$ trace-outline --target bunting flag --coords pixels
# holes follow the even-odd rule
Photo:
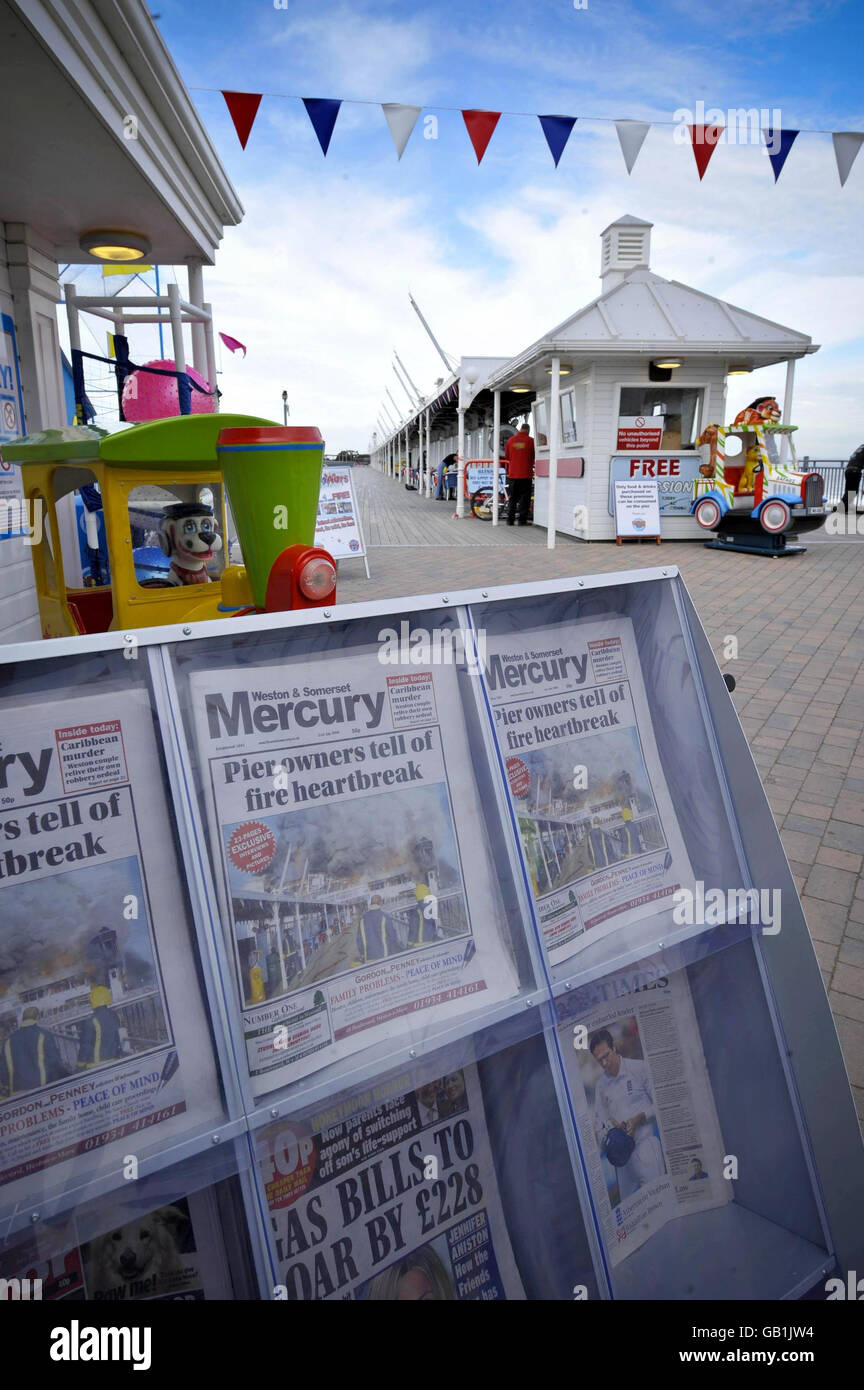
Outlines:
[[[792,146],[799,132],[798,130],[784,129],[776,129],[772,127],[761,131],[765,141],[774,174],[775,183],[777,182]],[[777,145],[779,138],[779,145],[777,149],[771,148]]]
[[[468,109],[461,113],[479,164],[484,156],[490,140],[500,118],[500,112],[496,112]]]
[[[542,115],[538,117],[555,164],[556,169],[576,122],[576,117],[548,115]]]
[[[718,141],[725,127],[718,125],[689,125],[694,156],[701,181],[716,147]]]
[[[398,156],[400,160],[422,109],[421,107],[396,103],[383,103],[382,107]]]
[[[222,90],[222,94],[227,106],[242,148],[245,149],[253,125],[263,96],[259,94]]]
[[[864,140],[864,132],[847,131],[838,132],[767,127],[760,132],[767,148],[776,185],[798,134],[831,134],[841,187],[845,185]],[[245,149],[264,94],[222,90],[224,98],[241,145]],[[388,102],[380,104],[400,161],[423,109],[416,105]],[[628,175],[632,173],[647,135],[654,125],[678,125],[677,121],[649,122],[626,118],[609,123],[614,123]],[[461,112],[479,166],[502,114],[529,115],[524,112],[506,112],[464,108]],[[537,115],[557,169],[578,118],[589,123],[607,121],[607,117],[553,115]],[[327,156],[342,100],[302,98],[323,154]],[[692,124],[687,126],[700,181],[703,177],[725,126],[711,124]],[[104,270],[105,275],[130,273],[130,267],[119,266]],[[136,266],[135,272],[150,270],[151,266]],[[282,99],[297,99],[287,93],[278,93]]]
[[[102,264],[102,278],[121,275],[130,276],[151,271],[155,268],[152,265],[135,262],[128,262],[120,264]]]
[[[841,186],[844,186],[853,165],[864,140],[864,134],[855,132],[837,132],[832,135],[835,155]]]
[[[232,354],[236,351],[240,350],[245,358],[247,350],[245,345],[229,335],[221,332],[219,334],[220,339]]]
[[[324,155],[326,157],[338,114],[341,106],[341,100],[303,98],[304,105]]]
[[[650,123],[627,119],[615,121],[615,124],[623,157],[629,175],[632,171],[646,136],[650,128]]]

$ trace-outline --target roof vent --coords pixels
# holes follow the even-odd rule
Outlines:
[[[650,268],[650,236],[652,224],[628,215],[626,215],[605,229],[601,237],[602,252],[601,257],[601,280],[604,293],[616,286],[635,268]]]

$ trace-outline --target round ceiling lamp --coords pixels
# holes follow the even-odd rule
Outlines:
[[[113,263],[131,263],[144,260],[150,252],[150,243],[146,238],[135,233],[115,230],[97,230],[83,234],[80,238],[79,244],[82,250],[96,259]]]

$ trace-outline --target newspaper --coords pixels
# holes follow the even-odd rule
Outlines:
[[[518,1299],[525,1297],[508,1237],[489,1144],[479,1080],[474,1065],[408,1090],[403,1075],[302,1124],[291,1119],[270,1127],[258,1140],[259,1172],[271,1229],[270,1246],[277,1281],[273,1295],[278,1300],[451,1301]]]
[[[617,1265],[669,1221],[684,1215],[717,1207],[733,1199],[732,1182],[724,1176],[723,1145],[689,987],[683,971],[669,976],[647,976],[643,984],[558,1025],[559,1039],[595,1210],[610,1264]],[[604,982],[609,995],[615,995],[615,976]]]
[[[454,669],[448,665],[397,673],[371,653],[354,656],[191,675],[190,688],[222,908],[236,973],[250,1076],[256,1095],[272,1090],[372,1044],[508,997],[517,991],[516,975],[500,931],[503,915],[486,847]]]
[[[0,1281],[5,1280],[6,1294],[27,1301],[96,1301],[106,1302],[200,1300],[232,1297],[226,1255],[213,1194],[207,1189],[141,1215],[109,1202],[40,1226],[39,1230],[0,1251]]]
[[[693,874],[659,760],[631,620],[611,615],[606,618],[552,625],[534,631],[487,637],[485,665],[497,741],[506,772],[509,795],[534,896],[543,942],[552,966],[615,931],[672,906],[675,890],[693,884]]]
[[[185,891],[178,871],[147,693],[130,690],[36,705],[2,705],[0,751],[0,1184],[16,1184],[15,1199],[44,1190],[40,1172],[51,1167],[58,1186],[72,1176],[78,1157],[106,1147],[118,1164],[157,1136],[164,1143],[211,1117],[220,1104],[213,1058],[186,922]]]

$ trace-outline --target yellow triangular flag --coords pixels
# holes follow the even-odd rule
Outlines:
[[[103,278],[120,275],[132,275],[153,270],[154,266],[145,264],[140,264],[136,262],[128,263],[120,264],[102,264],[102,271]]]

